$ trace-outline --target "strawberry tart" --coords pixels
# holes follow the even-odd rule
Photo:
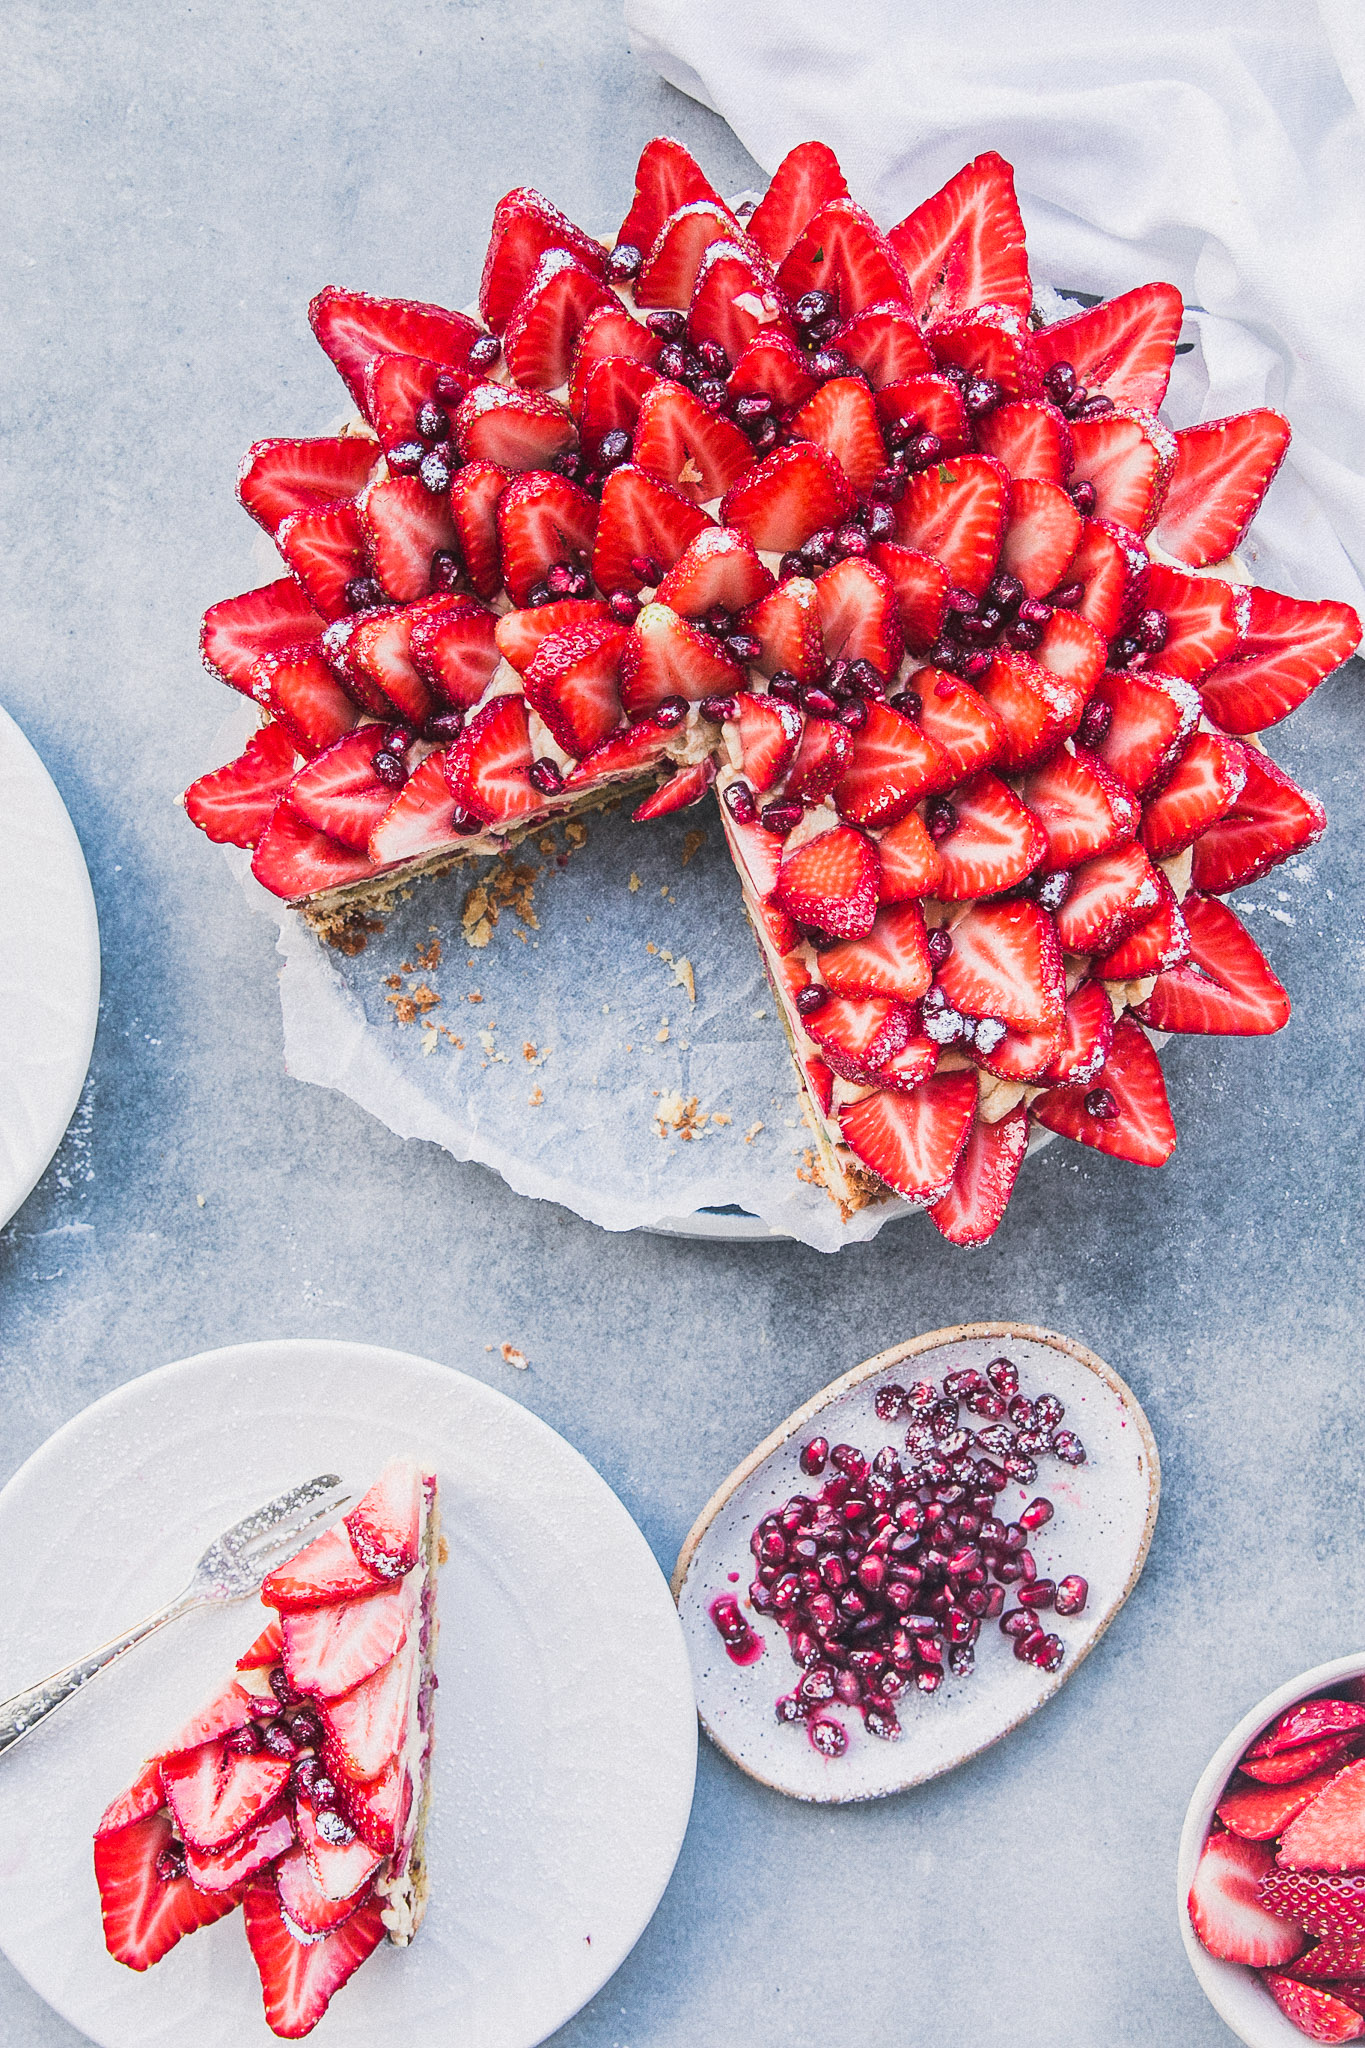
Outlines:
[[[1325,816],[1261,743],[1359,643],[1350,608],[1252,588],[1233,555],[1284,454],[1289,425],[1267,409],[1174,431],[1160,416],[1184,310],[1176,288],[1158,281],[1048,322],[1036,308],[1010,166],[987,152],[885,233],[851,196],[832,152],[811,142],[788,155],[756,208],[727,206],[680,144],[657,138],[642,152],[634,200],[613,245],[600,244],[529,188],[496,206],[476,317],[329,287],[312,302],[311,323],[360,412],[338,435],[257,442],[239,473],[240,500],[279,546],[280,579],[210,608],[201,642],[208,667],[259,707],[261,724],[241,757],[193,784],[185,808],[210,838],[252,847],[255,876],[332,938],[402,884],[632,790],[639,822],[715,797],[820,1144],[824,1184],[847,1213],[894,1193],[926,1209],[951,1241],[980,1244],[998,1225],[1033,1130],[1047,1130],[1150,1167],[1166,1161],[1176,1136],[1150,1032],[1267,1034],[1287,1022],[1289,999],[1226,897],[1314,841]]]
[[[436,1575],[443,1553],[435,1478],[407,1459],[394,1459],[350,1515],[265,1579],[261,1598],[276,1614],[238,1662],[235,1676],[106,1810],[95,1833],[94,1856],[108,1953],[132,1969],[144,1972],[186,1936],[242,1907],[248,1943],[260,1975],[267,2023],[278,2036],[298,2039],[316,2026],[331,1998],[384,1939],[405,1946],[421,1922],[428,1894],[423,1839],[428,1805],[436,1641]]]

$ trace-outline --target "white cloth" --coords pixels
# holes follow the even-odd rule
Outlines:
[[[814,136],[835,148],[854,196],[885,226],[897,221],[979,151],[994,147],[1014,165],[1035,279],[1107,296],[1156,277],[1177,284],[1191,309],[1183,337],[1200,345],[1178,358],[1165,413],[1177,427],[1267,403],[1286,413],[1295,432],[1289,453],[1244,551],[1258,580],[1300,596],[1335,597],[1365,608],[1365,9],[1354,0],[977,0],[970,8],[926,0],[625,0],[633,48],[675,86],[719,112],[768,173],[794,143]]]

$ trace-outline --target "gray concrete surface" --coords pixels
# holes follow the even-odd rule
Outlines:
[[[560,2048],[798,2048],[854,2037],[889,2044],[968,2039],[992,2048],[1229,2041],[1186,1967],[1175,1930],[1173,1852],[1187,1796],[1208,1754],[1250,1702],[1297,1670],[1360,1645],[1360,1341],[1361,669],[1338,676],[1275,742],[1279,758],[1328,800],[1333,825],[1304,879],[1253,889],[1250,921],[1295,995],[1293,1024],[1274,1042],[1184,1042],[1168,1060],[1181,1147],[1159,1176],[1056,1145],[1033,1168],[996,1243],[975,1257],[950,1250],[921,1223],[840,1255],[607,1236],[423,1145],[405,1145],[348,1103],[284,1075],[271,934],[170,800],[209,760],[224,697],[196,663],[196,622],[243,553],[234,466],[253,437],[315,428],[336,411],[336,383],[305,328],[307,298],[326,280],[459,303],[470,295],[492,205],[513,182],[534,182],[586,223],[620,217],[640,144],[659,129],[681,135],[732,189],[754,173],[729,132],[630,59],[616,1],[321,6],[15,3],[7,12],[0,178],[7,205],[0,696],[46,759],[84,839],[103,927],[105,1000],[87,1095],[62,1153],[0,1241],[0,1472],[6,1474],[73,1412],[132,1375],[200,1348],[272,1334],[357,1336],[431,1355],[506,1387],[590,1456],[639,1519],[665,1568],[713,1483],[796,1402],[847,1365],[912,1332],[975,1316],[1033,1319],[1075,1334],[1115,1363],[1145,1402],[1165,1460],[1165,1500],[1148,1571],[1120,1624],[1050,1711],[989,1755],[919,1794],[856,1811],[808,1811],[757,1788],[704,1748],[692,1829],[659,1915],[619,1975],[558,2038]],[[78,2041],[0,1961],[0,2043],[59,2048]],[[485,1349],[508,1339],[533,1360],[515,1375]]]

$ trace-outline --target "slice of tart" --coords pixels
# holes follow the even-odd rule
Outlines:
[[[1035,302],[1010,166],[985,152],[886,233],[857,205],[823,144],[792,150],[756,211],[728,208],[681,145],[658,138],[642,152],[633,204],[609,253],[534,191],[518,187],[497,204],[475,316],[328,287],[311,306],[312,326],[361,410],[340,436],[257,442],[240,472],[242,503],[279,544],[282,577],[209,610],[201,643],[209,668],[259,706],[263,725],[240,758],[193,784],[185,808],[209,837],[252,848],[255,876],[335,942],[417,875],[500,850],[554,818],[638,791],[641,824],[715,794],[790,1041],[828,1192],[848,1211],[895,1194],[925,1208],[951,1241],[979,1244],[998,1226],[1031,1134],[1051,1130],[1135,1163],[1161,1165],[1176,1137],[1148,1030],[1248,1034],[1282,1027],[1287,996],[1224,897],[1313,843],[1324,813],[1267,754],[1261,739],[1357,648],[1361,626],[1348,607],[1252,589],[1234,554],[1286,451],[1288,424],[1265,408],[1176,431],[1160,417],[1180,330],[1181,294],[1160,280],[1050,323]]]
[[[138,1972],[159,1961],[182,1937],[243,1907],[247,1938],[260,1975],[267,2023],[282,2038],[300,2038],[318,2024],[332,1996],[383,1940],[406,1946],[422,1921],[429,1886],[423,1845],[429,1798],[437,1636],[436,1579],[444,1554],[435,1477],[407,1458],[394,1458],[351,1514],[264,1580],[261,1598],[274,1617],[238,1661],[236,1675],[143,1770],[131,1788],[106,1809],[95,1835],[94,1857],[108,1951]]]

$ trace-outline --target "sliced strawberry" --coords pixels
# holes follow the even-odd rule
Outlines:
[[[1125,1016],[1116,1024],[1111,1052],[1096,1082],[1088,1088],[1083,1082],[1054,1088],[1033,1100],[1030,1113],[1044,1126],[1108,1154],[1152,1167],[1163,1165],[1174,1149],[1176,1138],[1159,1061],[1140,1025]],[[1117,1106],[1117,1116],[1095,1116],[1094,1107],[1109,1107],[1098,1099],[1109,1096]]]
[[[385,1580],[398,1579],[414,1568],[419,1559],[424,1475],[412,1459],[402,1455],[389,1458],[378,1478],[343,1522],[357,1556],[368,1571]]]
[[[826,1063],[812,1054],[802,1062],[810,1090],[823,1116],[828,1118],[832,1108],[834,1076]]]
[[[935,372],[911,376],[882,387],[876,394],[876,406],[880,418],[886,427],[901,422],[912,422],[917,433],[934,433],[941,445],[940,452],[947,459],[964,453],[973,445],[961,384]]]
[[[832,343],[861,371],[874,391],[935,370],[934,361],[915,318],[903,303],[891,302],[867,307],[842,325]]]
[[[261,1585],[261,1602],[282,1612],[330,1604],[373,1592],[383,1583],[383,1576],[367,1567],[357,1555],[344,1525],[329,1529],[284,1564],[269,1573]],[[280,1661],[283,1640],[281,1636],[274,1662]]]
[[[664,577],[657,590],[657,600],[682,615],[699,619],[715,608],[734,614],[755,603],[773,589],[773,577],[760,560],[749,536],[734,528],[707,526],[698,533]]]
[[[912,1005],[926,992],[932,979],[923,914],[917,902],[905,902],[880,909],[869,933],[864,939],[844,941],[819,953],[819,969],[825,984],[836,996],[854,998],[888,996]]]
[[[482,330],[468,316],[432,305],[404,300],[379,298],[328,286],[312,300],[307,316],[319,342],[337,368],[358,407],[365,406],[365,370],[376,357],[389,355],[418,356],[460,372],[467,368],[470,350]]]
[[[656,137],[645,146],[638,162],[634,200],[615,242],[617,246],[628,245],[645,254],[651,248],[663,224],[678,208],[697,200],[719,201],[719,197],[685,146],[667,137]]]
[[[839,1110],[841,1134],[861,1164],[903,1197],[919,1206],[929,1206],[947,1192],[969,1135],[977,1107],[978,1085],[974,1072],[961,1070],[932,1076],[910,1091],[881,1089]]]
[[[1093,1085],[1109,1056],[1114,1036],[1114,1014],[1107,992],[1099,980],[1085,980],[1067,998],[1061,1038],[1041,1077],[1049,1082]]]
[[[163,1809],[113,1829],[102,1824],[94,1843],[95,1873],[100,1894],[105,1944],[114,1959],[141,1973],[163,1958],[184,1937],[235,1910],[238,1893],[200,1891],[188,1877],[162,1878],[157,1871],[157,1861],[173,1842],[171,1816]]]
[[[744,668],[711,634],[682,619],[661,603],[645,605],[621,650],[619,684],[621,705],[629,716],[652,712],[668,698],[681,697],[692,703],[741,690],[746,679]]]
[[[369,859],[334,840],[301,819],[284,800],[279,803],[256,848],[251,865],[253,875],[270,892],[290,902],[339,887],[368,876],[373,871]]]
[[[284,560],[306,594],[311,606],[327,621],[341,616],[352,609],[346,593],[349,582],[367,577],[369,572],[358,500],[349,498],[324,506],[305,509],[285,517],[277,532],[276,543]]]
[[[798,549],[814,532],[837,526],[853,508],[853,492],[834,458],[810,442],[798,442],[775,449],[727,492],[720,509],[721,523],[746,530],[759,550],[777,552]]]
[[[913,475],[896,509],[898,542],[934,556],[946,568],[953,584],[980,596],[995,572],[1009,499],[1009,479],[1001,466],[984,456],[963,456]]]
[[[1036,652],[1038,662],[1066,684],[1074,693],[1078,713],[1092,692],[1105,664],[1107,650],[1099,633],[1083,616],[1064,610],[1053,611]]]
[[[623,715],[618,686],[622,654],[628,636],[625,628],[608,619],[551,635],[541,643],[523,678],[526,698],[564,750],[580,760],[617,728]]]
[[[877,910],[879,865],[875,845],[860,832],[841,826],[826,831],[783,854],[776,890],[778,901],[798,923],[838,938],[860,939],[866,937],[873,927]]]
[[[902,263],[870,215],[847,196],[833,198],[812,217],[780,265],[776,283],[792,303],[813,289],[834,293],[841,320],[847,321],[866,307],[887,302],[907,303],[909,295]]]
[[[945,767],[940,750],[919,726],[884,702],[868,701],[866,722],[853,735],[852,759],[835,788],[834,799],[841,816],[852,823],[873,828],[894,822],[905,815],[926,791],[941,786]]]
[[[201,654],[207,667],[245,694],[252,695],[256,665],[262,656],[316,640],[326,623],[293,577],[286,576],[268,585],[222,601],[208,608],[201,630]]]
[[[449,495],[450,511],[458,534],[459,548],[469,579],[477,595],[486,600],[495,596],[502,587],[502,572],[496,516],[497,503],[508,480],[508,472],[490,461],[467,462],[454,476]]]
[[[575,346],[569,382],[569,408],[575,419],[581,419],[588,386],[595,368],[605,359],[632,360],[647,368],[655,364],[663,344],[662,339],[636,319],[614,298],[589,314],[582,327]]]
[[[459,600],[441,596],[423,603],[381,609],[364,614],[347,626],[343,663],[337,664],[351,693],[382,717],[392,717],[395,712],[420,729],[435,709],[432,691],[411,660],[411,637],[418,620],[434,610],[437,614]]]
[[[1289,2020],[1300,2032],[1319,2042],[1345,2042],[1356,2039],[1365,2032],[1365,2019],[1355,2007],[1320,1987],[1301,1984],[1291,1977],[1267,1971],[1263,1978],[1266,1988]]]
[[[1265,1909],[1258,1898],[1258,1884],[1274,1865],[1273,1848],[1229,1834],[1215,1834],[1206,1841],[1189,1895],[1188,1910],[1196,1933],[1206,1949],[1225,1960],[1260,1967],[1288,1962],[1304,1945],[1300,1930]]]
[[[849,768],[854,752],[853,735],[841,723],[813,718],[807,721],[795,758],[786,778],[785,797],[814,805],[821,803],[829,796]]]
[[[447,780],[447,754],[441,751],[429,754],[412,774],[371,835],[368,852],[375,865],[385,866],[433,853],[472,828],[472,823],[456,805]]]
[[[1365,1728],[1365,1707],[1358,1701],[1329,1697],[1301,1702],[1283,1712],[1245,1753],[1251,1759],[1273,1756],[1326,1738],[1357,1737]]]
[[[632,813],[633,822],[645,822],[694,805],[702,800],[715,780],[717,770],[714,758],[708,757],[701,762],[678,770]]]
[[[1365,1874],[1336,1875],[1312,1873],[1276,1867],[1261,1878],[1260,1902],[1283,1919],[1292,1921],[1317,1936],[1329,1950],[1365,1945]],[[1296,1963],[1295,1974],[1316,1974],[1321,1952],[1316,1949]]]
[[[1249,1840],[1275,1840],[1283,1830],[1331,1781],[1333,1773],[1319,1772],[1288,1786],[1243,1785],[1225,1793],[1216,1810],[1218,1817],[1231,1832]]]
[[[1012,167],[993,150],[977,157],[890,231],[890,242],[907,270],[912,305],[921,319],[935,318],[988,303],[1008,306],[1027,316],[1032,303],[1024,230],[1015,196]]]
[[[453,380],[461,398],[480,379],[447,370],[439,364],[417,356],[383,355],[371,360],[365,371],[364,415],[374,428],[385,454],[421,438],[417,426],[418,415],[424,405],[435,404],[445,411],[452,401],[447,395]]]
[[[756,822],[751,825],[740,825],[722,805],[722,818],[728,844],[741,876],[752,894],[767,909],[774,908],[787,916],[781,905],[770,901],[778,880],[784,843]]]
[[[418,1670],[418,1638],[413,1632],[401,1651],[345,1696],[328,1702],[322,1708],[328,1766],[337,1776],[358,1782],[378,1778],[399,1755],[406,1736],[411,1694]]]
[[[645,256],[633,288],[634,301],[639,307],[688,309],[702,259],[709,247],[721,240],[741,244],[743,235],[730,209],[719,200],[701,198],[680,206],[665,220]]]
[[[300,1847],[308,1862],[312,1876],[324,1896],[334,1902],[349,1900],[357,1904],[382,1858],[360,1836],[340,1843],[319,1828],[317,1813],[303,1798],[299,1796],[294,1804],[296,1830]]]
[[[165,1748],[164,1755],[196,1748],[244,1726],[250,1717],[253,1703],[252,1695],[235,1679],[222,1687],[194,1714]]]
[[[592,563],[593,582],[607,596],[622,590],[634,595],[645,584],[657,581],[678,559],[696,535],[712,523],[696,504],[630,463],[612,470],[603,488]],[[658,576],[642,574],[643,567],[658,571]]]
[[[1167,969],[1179,966],[1190,957],[1191,941],[1184,915],[1164,872],[1158,867],[1155,872],[1158,896],[1156,909],[1113,948],[1095,960],[1093,970],[1101,980],[1122,982],[1165,973]]]
[[[494,333],[503,333],[547,249],[565,250],[596,275],[606,276],[607,252],[531,187],[519,187],[506,194],[495,207],[479,296],[480,311]]]
[[[488,824],[509,824],[541,808],[543,799],[528,778],[532,760],[525,705],[519,696],[506,695],[495,698],[474,714],[447,757],[446,778],[456,803]]]
[[[761,651],[753,666],[768,677],[785,671],[802,683],[814,683],[823,675],[826,665],[819,594],[816,585],[805,577],[793,577],[785,580],[744,614],[741,630],[759,640]]]
[[[295,745],[282,725],[269,722],[253,735],[241,755],[221,768],[199,778],[184,794],[183,802],[188,816],[212,841],[253,847],[265,828],[280,795],[298,766]]]
[[[956,368],[971,377],[991,379],[1009,400],[1042,396],[1040,377],[1030,344],[1030,331],[1027,316],[999,305],[981,305],[973,310],[951,314],[935,321],[928,331],[927,341],[940,368]]]
[[[1015,480],[1036,479],[1063,486],[1070,476],[1073,463],[1072,439],[1063,413],[1043,398],[1013,400],[997,407],[975,422],[975,437],[978,450],[999,460]]]
[[[1063,1020],[1066,994],[1060,947],[1052,920],[1034,902],[1019,900],[1002,903],[976,904],[951,926],[952,950],[940,968],[938,981],[953,1008],[968,1016],[996,1018],[1019,1032],[1057,1029]]]
[[[159,1757],[146,1762],[135,1782],[106,1807],[97,1826],[95,1840],[110,1836],[136,1823],[150,1818],[163,1810],[165,1801],[161,1784]]]
[[[930,555],[889,542],[874,544],[870,551],[870,559],[887,579],[895,595],[903,642],[913,653],[924,654],[939,636],[950,578],[945,568]]]
[[[1161,897],[1154,867],[1142,847],[1131,840],[1083,863],[1073,874],[1071,889],[1055,916],[1062,943],[1066,950],[1086,955],[1107,953],[1157,909]]]
[[[1299,788],[1292,778],[1263,752],[1243,746],[1246,781],[1230,812],[1204,832],[1194,846],[1193,881],[1199,890],[1219,895],[1261,878],[1275,866],[1312,845],[1325,830],[1325,813],[1318,797]]]
[[[510,473],[548,468],[556,458],[573,450],[578,437],[572,417],[560,403],[544,394],[490,383],[476,387],[461,403],[454,417],[454,432],[462,462],[487,461]]]
[[[1241,543],[1287,450],[1291,429],[1283,415],[1268,409],[1259,409],[1177,431],[1175,463],[1155,536],[1162,549],[1196,568],[1222,560]]]
[[[1244,1757],[1238,1768],[1246,1775],[1261,1783],[1281,1785],[1294,1782],[1320,1769],[1334,1769],[1345,1759],[1347,1752],[1346,1739],[1342,1737],[1326,1737],[1319,1741],[1288,1750],[1271,1757]]]
[[[212,1893],[228,1893],[234,1906],[247,1880],[290,1850],[295,1838],[293,1822],[288,1811],[282,1808],[266,1816],[217,1852],[200,1851],[187,1844],[185,1851],[185,1871],[198,1890]]]
[[[966,1056],[988,1073],[1008,1080],[1033,1082],[1041,1079],[1059,1047],[1063,1027],[1059,1024],[1050,1028],[1023,1032],[1008,1030],[985,1052],[972,1040],[963,1047]]]
[[[410,608],[407,616],[412,620],[408,652],[412,664],[443,705],[466,710],[478,701],[491,678],[500,658],[496,615],[470,598],[449,598]]]
[[[411,1574],[362,1597],[317,1608],[291,1610],[283,1616],[283,1664],[294,1689],[324,1699],[335,1698],[359,1685],[400,1649],[415,1615],[418,1590]]]
[[[1328,1987],[1333,1995],[1357,2013],[1365,2014],[1365,1937],[1347,1941],[1323,1943],[1294,1960],[1293,1980],[1302,1984],[1319,1977],[1339,1980]]]
[[[721,496],[754,465],[754,452],[747,438],[733,422],[704,406],[694,393],[673,380],[657,378],[640,404],[632,448],[632,462],[697,504]]]
[[[1089,482],[1096,492],[1096,515],[1145,535],[1156,521],[1175,466],[1176,444],[1173,434],[1152,414],[1120,404],[1100,417],[1075,419],[1071,425],[1074,460],[1072,483]]]
[[[1055,364],[1066,363],[1075,371],[1076,383],[1090,395],[1101,395],[1155,412],[1165,396],[1183,315],[1183,301],[1176,287],[1160,282],[1141,286],[1047,326],[1033,335],[1033,348],[1039,364],[1045,371]]]
[[[370,567],[384,591],[400,605],[427,597],[436,586],[437,557],[457,550],[459,537],[446,496],[429,491],[419,477],[392,476],[370,486],[357,503]]]
[[[1198,693],[1185,681],[1148,672],[1109,671],[1102,676],[1095,689],[1095,701],[1108,709],[1111,723],[1094,751],[1133,793],[1141,798],[1160,785],[1178,761],[1197,726],[1200,708]]]
[[[880,995],[858,999],[832,995],[820,1008],[803,1018],[804,1027],[835,1074],[856,1083],[868,1083],[877,1070],[900,1053],[912,1033],[912,1012],[896,999]]]
[[[794,952],[803,941],[800,929],[786,911],[774,903],[766,903],[757,906],[757,922],[778,955],[784,957]],[[808,1073],[811,1062],[806,1062]]]
[[[1060,486],[1037,479],[1016,478],[1011,485],[1008,513],[998,567],[1019,579],[1029,597],[1041,598],[1063,580],[1065,570],[1072,559],[1081,536],[1081,518],[1069,496]]]
[[[912,812],[879,836],[878,849],[881,865],[880,900],[884,905],[935,895],[941,874],[941,863],[937,850],[917,812]]]
[[[763,794],[779,780],[791,763],[801,737],[803,723],[801,713],[793,706],[779,699],[746,691],[737,695],[735,724],[738,734],[743,774],[756,794]]]
[[[999,717],[972,686],[940,670],[925,667],[914,678],[920,700],[919,723],[942,751],[950,783],[969,777],[999,759],[1006,745],[1005,730]]]
[[[748,344],[738,359],[726,387],[731,399],[747,395],[768,395],[780,414],[798,408],[816,387],[803,356],[793,341],[768,325]]]
[[[841,377],[826,382],[793,416],[789,431],[822,447],[839,465],[855,492],[864,497],[887,462],[877,411],[867,384],[859,377]]]
[[[181,1837],[198,1850],[213,1851],[225,1845],[264,1814],[281,1793],[290,1775],[291,1763],[263,1753],[234,1754],[221,1738],[161,1759],[162,1785]]]
[[[929,1209],[930,1217],[943,1236],[954,1244],[975,1246],[985,1243],[998,1227],[1010,1198],[1029,1141],[1028,1113],[1022,1104],[998,1121],[990,1124],[978,1115],[973,1123],[947,1192]]]
[[[1246,782],[1245,750],[1239,743],[1212,732],[1196,732],[1166,784],[1144,807],[1141,829],[1142,842],[1154,860],[1170,859],[1194,843],[1211,823],[1229,814]]]
[[[904,651],[897,598],[890,580],[880,568],[859,557],[848,557],[823,573],[816,582],[825,655],[831,659],[868,660],[888,682],[897,675]]]
[[[997,718],[1004,737],[997,760],[1009,772],[1019,772],[1048,758],[1078,724],[1084,700],[1065,680],[1029,656],[1001,647],[980,686],[980,696]]]
[[[387,728],[369,722],[336,741],[306,764],[296,775],[288,790],[289,805],[304,821],[332,839],[359,852],[367,851],[370,835],[393,801],[393,788],[380,779],[374,768],[375,755],[385,747]]]
[[[627,357],[604,357],[594,363],[586,379],[581,407],[577,414],[582,446],[592,460],[598,460],[603,441],[608,434],[620,432],[633,437],[642,401],[656,380],[657,373],[646,363]]]
[[[596,262],[589,264],[563,248],[549,248],[540,256],[509,319],[503,339],[504,357],[510,376],[521,386],[548,392],[568,382],[576,340],[589,314],[615,299]]]
[[[527,610],[513,611],[497,617],[495,623],[495,642],[498,653],[518,672],[524,674],[542,643],[552,635],[609,620],[611,616],[608,606],[599,600],[581,599],[563,599]]]
[[[1137,607],[1140,583],[1148,564],[1148,554],[1137,536],[1110,522],[1089,518],[1083,520],[1081,542],[1066,572],[1067,584],[1080,583],[1085,591],[1076,611],[1107,641],[1115,637],[1121,625]]]
[[[343,689],[315,648],[264,656],[257,665],[255,693],[257,700],[280,719],[303,751],[311,755],[323,749],[356,726],[361,714],[351,695]]]
[[[402,1837],[411,1805],[412,1793],[411,1773],[400,1757],[376,1778],[362,1782],[351,1781],[343,1775],[336,1779],[346,1817],[369,1846],[383,1855],[392,1854]]]
[[[846,196],[848,188],[834,152],[822,142],[809,141],[792,148],[777,167],[766,194],[746,225],[748,234],[775,265],[781,263],[813,217],[832,200]]]
[[[349,1916],[340,1928],[306,1942],[292,1934],[283,1916],[279,1896],[273,1884],[258,1882],[250,1887],[243,1902],[247,1938],[262,1982],[266,2022],[276,2035],[289,2039],[302,2038],[320,2021],[332,1997],[386,1936],[380,1901],[372,1899]]]
[[[1309,696],[1318,683],[1354,653],[1360,642],[1361,622],[1348,605],[1330,602],[1306,602],[1255,586],[1244,593],[1248,614],[1237,643],[1213,671],[1201,676],[1199,686],[1207,715],[1228,733],[1246,735],[1278,723]]]
[[[236,1669],[240,1671],[267,1671],[280,1662],[282,1650],[282,1633],[278,1616],[274,1614],[266,1627],[236,1662]]]
[[[282,1858],[273,1874],[281,1905],[293,1927],[308,1936],[323,1935],[338,1927],[349,1918],[359,1902],[355,1899],[331,1900],[320,1888],[302,1849],[296,1847]]]
[[[1011,788],[992,774],[982,773],[955,787],[949,802],[956,821],[936,842],[942,870],[936,892],[943,901],[971,901],[1013,888],[1047,857],[1048,842],[1046,833]]]
[[[269,439],[252,444],[239,469],[237,487],[239,500],[250,514],[272,537],[287,516],[305,509],[316,509],[356,494],[366,481],[379,452],[369,438],[356,434],[317,439]]]
[[[1079,862],[1108,851],[1135,834],[1142,812],[1123,784],[1098,756],[1085,751],[1062,748],[1045,763],[1031,772],[1020,786],[1019,795],[1042,826],[1047,838],[1046,865],[1050,868],[1074,868]]]
[[[642,719],[608,738],[565,772],[566,787],[576,788],[605,781],[637,781],[667,755],[672,739],[671,731],[647,719]]]
[[[876,1070],[871,1077],[876,1086],[909,1093],[936,1071],[939,1049],[936,1044],[924,1036],[914,1036],[889,1060]]]
[[[688,334],[694,346],[709,341],[723,348],[729,361],[736,361],[759,336],[779,337],[793,343],[795,332],[782,300],[775,288],[770,268],[747,241],[720,239],[708,244],[699,263],[688,311]]]
[[[1226,658],[1236,644],[1239,634],[1237,597],[1232,587],[1214,578],[1190,576],[1153,562],[1143,575],[1141,603],[1164,613],[1167,623],[1167,637],[1158,660],[1163,674],[1197,679]]]
[[[590,493],[557,474],[532,470],[513,479],[498,500],[496,514],[504,581],[514,605],[523,606],[553,566],[562,565],[583,571],[592,557],[599,508]]]
[[[1337,1773],[1327,1788],[1284,1831],[1277,1849],[1277,1862],[1290,1868],[1344,1872],[1365,1868],[1365,1762],[1354,1762]]]

